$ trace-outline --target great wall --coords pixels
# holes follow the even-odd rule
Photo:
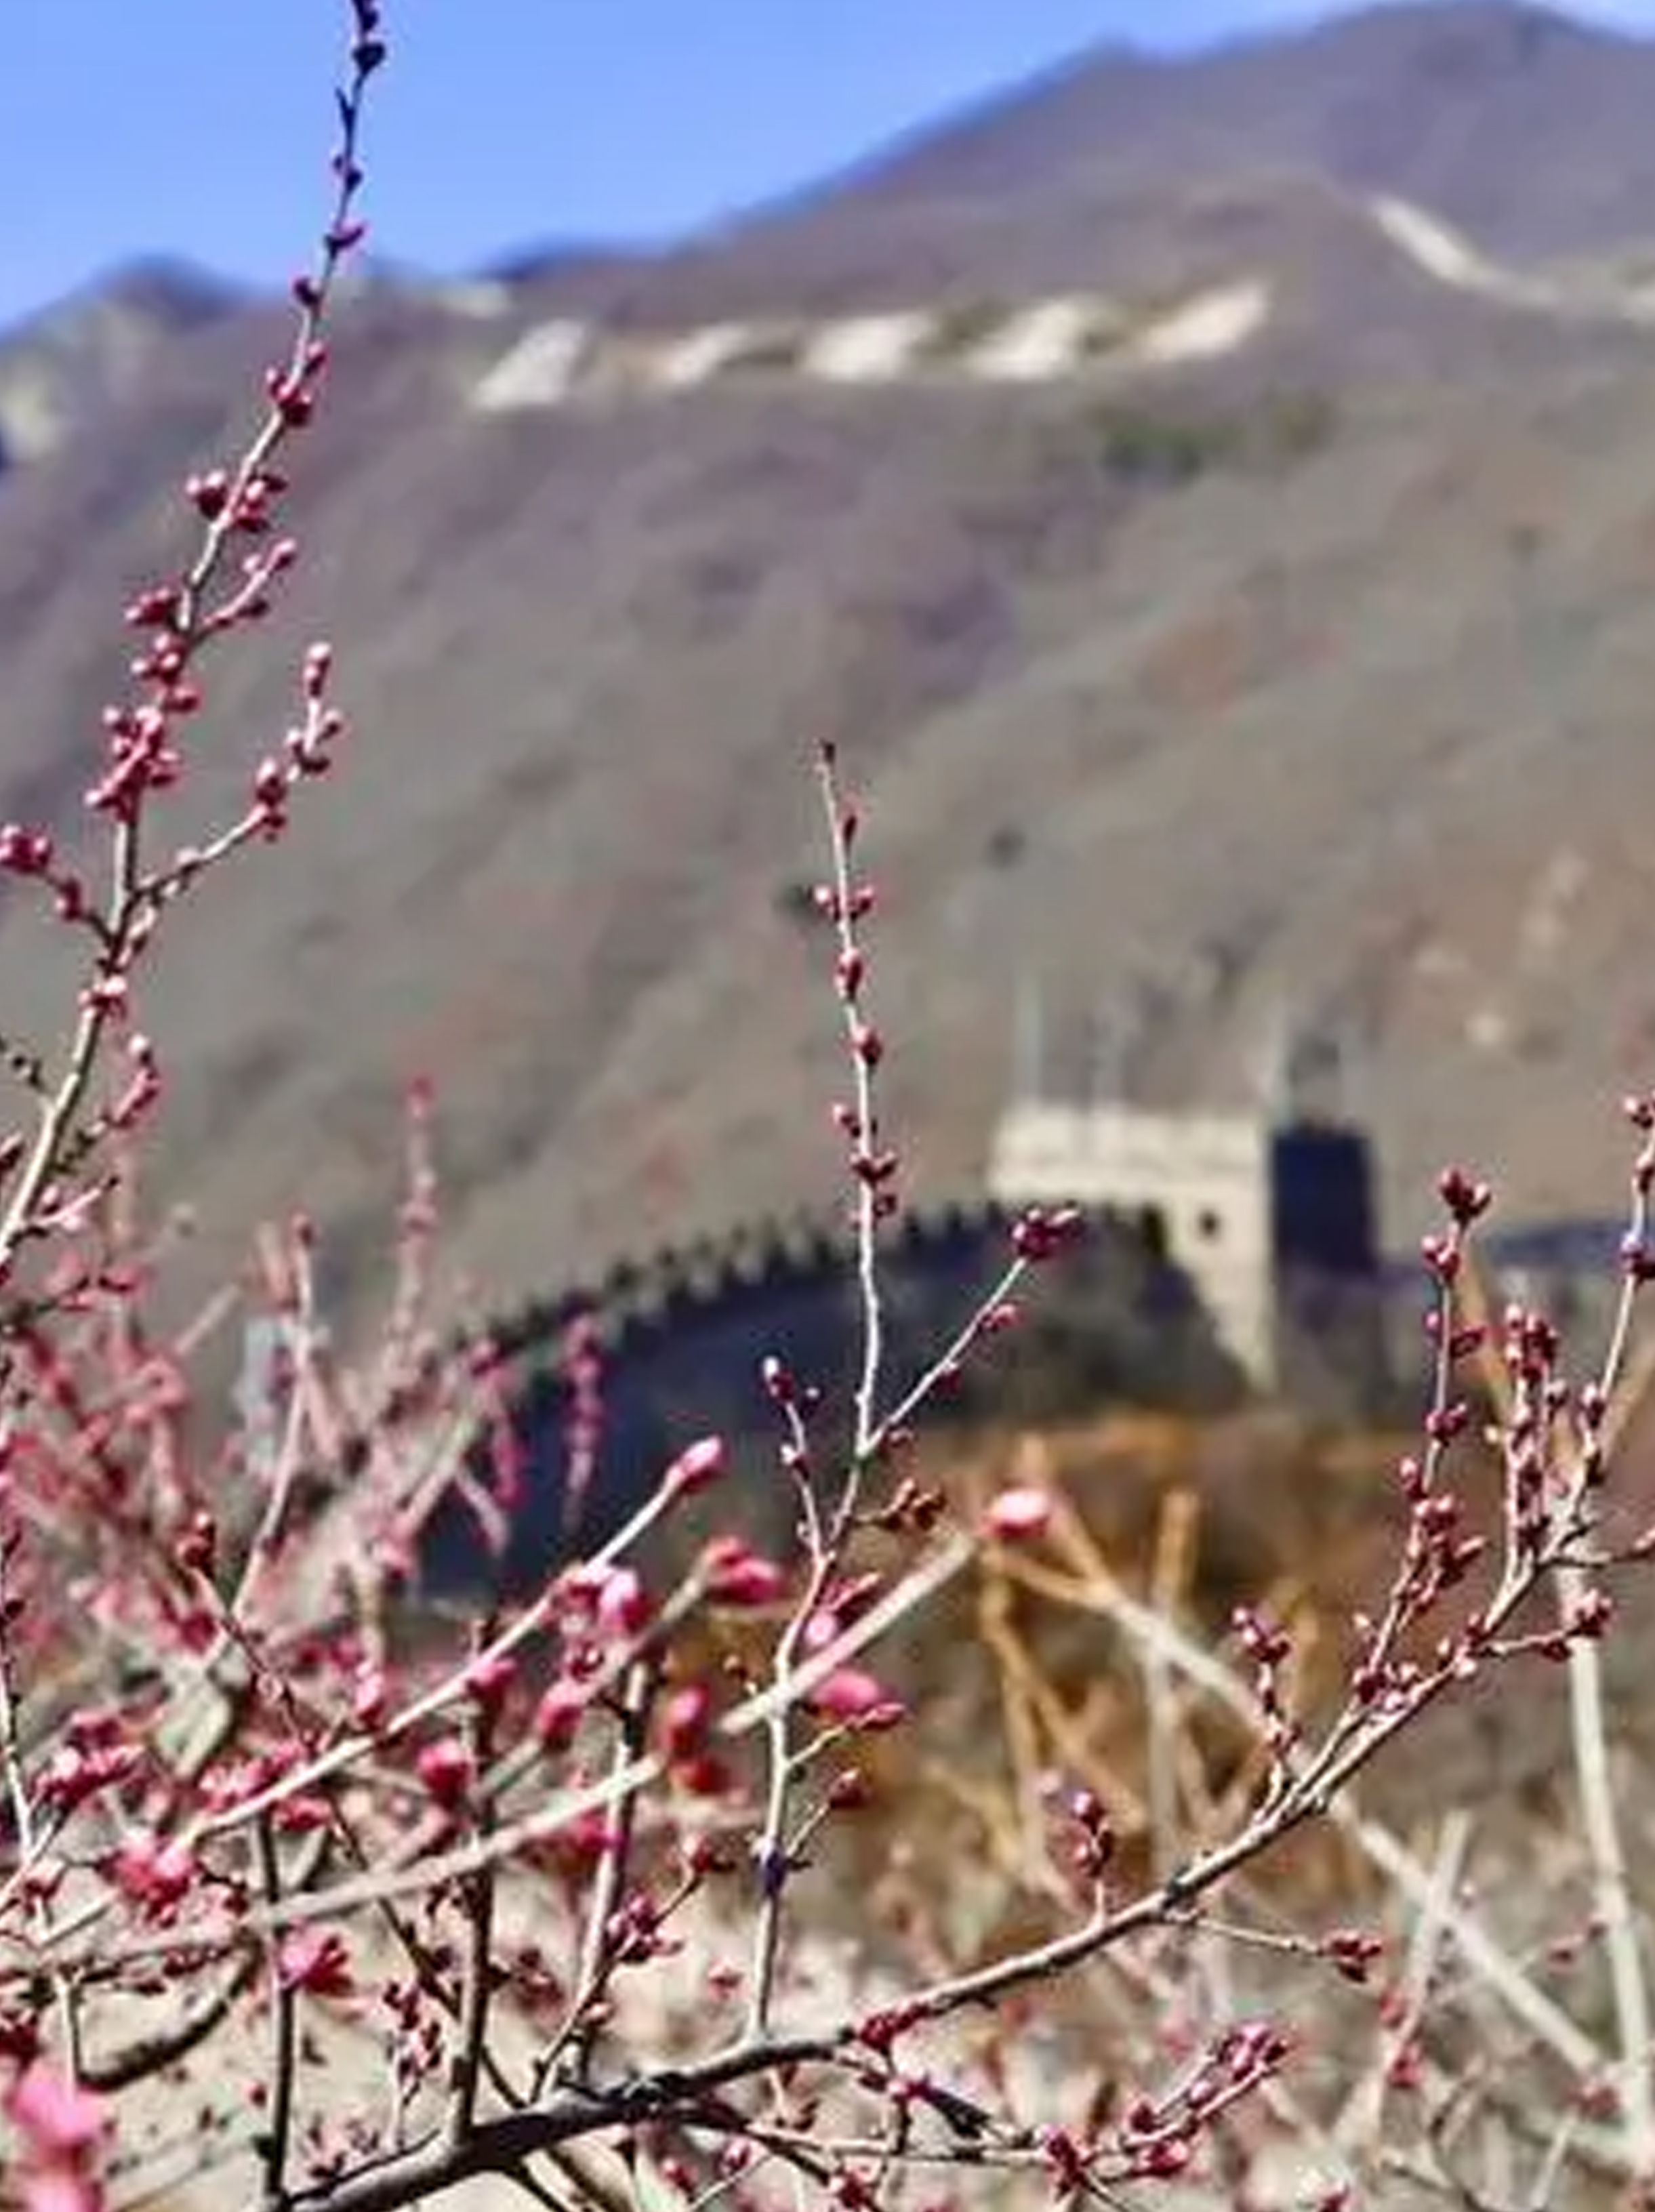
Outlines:
[[[1011,1223],[1025,1204],[1074,1199],[1088,1217],[1081,1247],[1034,1290],[1026,1330],[989,1353],[976,1393],[939,1411],[1051,1419],[1115,1402],[1199,1414],[1250,1395],[1342,1419],[1413,1404],[1421,1285],[1418,1259],[1384,1252],[1374,1210],[1372,1147],[1361,1128],[1307,1113],[1153,1113],[1122,1104],[1030,1099],[1011,1105],[996,1130],[982,1190],[903,1213],[881,1246],[886,1374],[899,1388],[924,1370],[995,1283],[1009,1257]],[[325,1510],[331,1527],[309,1549],[307,1575],[335,1575],[388,1526],[413,1543],[422,1595],[436,1602],[526,1587],[573,1543],[599,1540],[638,1506],[685,1439],[715,1430],[732,1439],[760,1534],[785,1545],[790,1507],[773,1470],[775,1440],[758,1376],[772,1352],[825,1392],[827,1441],[847,1398],[861,1325],[853,1243],[845,1223],[803,1211],[620,1261],[597,1281],[569,1286],[494,1316],[484,1333],[508,1362],[524,1468],[523,1494],[491,1540],[474,1509],[451,1494],[428,1522],[394,1496],[346,1492]],[[1536,1299],[1573,1327],[1615,1292],[1616,1224],[1580,1222],[1505,1229],[1482,1244],[1493,1291]],[[597,1471],[589,1495],[571,1495],[575,1348],[596,1359],[602,1411]],[[254,1399],[269,1383],[248,1373],[243,1386]],[[280,1349],[267,1336],[256,1356],[266,1362]],[[474,1499],[490,1480],[479,1467]]]
[[[1313,1404],[1323,1390],[1396,1376],[1396,1319],[1416,1320],[1417,1265],[1381,1247],[1367,1133],[1314,1116],[1141,1111],[1122,1105],[1031,1098],[1011,1106],[994,1135],[981,1188],[904,1215],[886,1250],[889,1349],[897,1372],[936,1350],[1003,1264],[1011,1215],[1024,1203],[1075,1199],[1091,1218],[1086,1287],[1060,1301],[1104,1391],[1184,1405],[1244,1390]],[[528,1494],[495,1559],[463,1511],[446,1508],[423,1542],[422,1582],[433,1595],[522,1582],[569,1541],[566,1352],[578,1325],[602,1362],[606,1398],[602,1482],[578,1534],[588,1541],[635,1504],[683,1437],[716,1425],[751,1437],[763,1414],[755,1381],[763,1356],[776,1350],[830,1388],[844,1366],[858,1325],[849,1246],[843,1227],[806,1212],[618,1261],[600,1280],[567,1287],[494,1318],[489,1334],[513,1364],[530,1471]],[[1007,305],[955,301],[818,319],[780,314],[642,332],[560,316],[524,328],[471,385],[467,404],[482,416],[793,381],[863,389],[968,381],[1010,386],[1146,374],[1241,351],[1269,329],[1277,302],[1271,277],[1253,270],[1147,306],[1100,292],[1074,292]],[[1347,203],[1408,266],[1435,284],[1530,315],[1655,329],[1655,274],[1519,270],[1484,253],[1452,226],[1411,202],[1379,196]],[[1525,1295],[1578,1301],[1613,1254],[1611,1224],[1535,1224],[1489,1239],[1485,1252],[1497,1280]],[[437,295],[455,318],[485,326],[522,313],[509,285],[470,283]],[[348,1512],[314,1558],[344,1561],[362,1532]]]
[[[474,385],[470,404],[484,414],[567,406],[616,398],[783,381],[853,387],[960,382],[1027,386],[1101,375],[1131,378],[1239,353],[1269,327],[1277,290],[1268,273],[1240,270],[1226,281],[1190,289],[1183,297],[1146,303],[1099,291],[1077,291],[1006,305],[983,301],[913,306],[826,319],[784,314],[715,321],[678,330],[624,332],[574,317],[551,318],[525,331]],[[1655,329],[1655,274],[1606,268],[1520,269],[1483,252],[1456,227],[1418,204],[1395,196],[1338,197],[1411,270],[1444,289],[1559,322],[1591,321]],[[484,284],[451,288],[447,298],[456,312],[486,320],[511,311],[510,289]]]

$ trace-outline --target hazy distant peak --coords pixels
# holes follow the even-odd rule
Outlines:
[[[1655,41],[1514,0],[1418,0],[1418,4],[1369,8],[1299,27],[1237,37],[1176,57],[1104,45],[915,133],[761,219],[806,223],[928,208],[953,216],[978,206],[1003,219],[1159,182],[1181,186],[1244,168],[1313,170],[1340,186],[1415,199],[1511,254],[1578,252],[1655,233]]]
[[[159,254],[133,257],[99,271],[4,334],[9,338],[54,325],[65,325],[113,313],[138,318],[160,329],[183,331],[205,324],[245,303],[248,289],[184,258]]]
[[[86,422],[105,404],[129,392],[159,348],[171,339],[199,331],[245,303],[244,289],[184,260],[149,256],[119,264],[0,335],[0,453],[9,462],[34,459],[53,451],[71,430]]]

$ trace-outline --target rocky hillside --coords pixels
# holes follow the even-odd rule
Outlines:
[[[22,328],[0,332],[0,467],[43,459],[143,386],[154,354],[169,337],[198,333],[233,311],[242,297],[236,289],[185,264],[159,261],[126,267],[41,313]]]
[[[333,635],[358,732],[340,776],[183,928],[147,1014],[178,1073],[160,1185],[197,1203],[215,1267],[262,1211],[305,1200],[365,1266],[391,1189],[399,1083],[436,1072],[455,1245],[502,1298],[558,1282],[630,1249],[831,1189],[832,1004],[799,893],[819,866],[807,750],[832,734],[866,794],[885,907],[876,945],[897,1117],[930,1196],[974,1188],[1008,1079],[1015,1005],[1042,993],[1053,1075],[1084,1066],[1100,1017],[1114,1073],[1147,1098],[1221,1103],[1245,1092],[1284,1019],[1339,1035],[1385,1152],[1392,1226],[1409,1233],[1438,1158],[1469,1150],[1502,1176],[1518,1212],[1603,1212],[1615,1202],[1615,1096],[1655,1066],[1655,986],[1647,954],[1655,793],[1655,471],[1640,245],[1655,234],[1655,49],[1524,8],[1402,7],[1177,64],[1104,54],[937,131],[806,198],[658,258],[514,254],[475,288],[370,285],[345,313],[331,416],[303,459],[297,493],[309,562],[283,623],[218,679],[179,822],[230,805],[254,752],[285,726],[289,671],[308,635]],[[0,812],[70,823],[123,653],[118,610],[179,537],[165,489],[244,423],[280,310],[216,297],[147,327],[140,374],[103,376],[91,337],[52,355],[27,330],[0,361],[29,360],[34,417],[76,421],[0,478]],[[476,386],[548,315],[667,338],[733,314],[837,314],[927,301],[978,315],[1079,286],[1110,295],[1139,319],[1245,276],[1270,307],[1244,344],[1183,368],[1091,366],[1018,384],[925,375],[843,385],[777,373],[574,405],[478,412]],[[52,962],[13,902],[0,916],[9,1036],[27,1036],[53,1001]]]

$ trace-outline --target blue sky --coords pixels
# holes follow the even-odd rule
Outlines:
[[[464,268],[515,246],[547,239],[662,236],[837,167],[886,137],[1092,43],[1113,38],[1177,47],[1318,12],[1261,0],[386,0],[395,63],[382,82],[370,143],[375,240],[380,252],[439,269]],[[261,281],[280,278],[307,238],[317,206],[339,0],[7,0],[0,97],[0,322],[60,295],[110,264],[140,252],[170,251]],[[1622,0],[1591,10],[1603,18],[1655,25],[1655,0]]]

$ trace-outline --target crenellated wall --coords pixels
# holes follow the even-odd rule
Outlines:
[[[472,387],[472,405],[485,413],[593,403],[623,394],[661,396],[704,386],[786,382],[857,387],[961,382],[1037,385],[1126,374],[1133,376],[1234,354],[1264,333],[1278,311],[1277,285],[1268,271],[1242,269],[1224,281],[1193,287],[1180,299],[1135,300],[1101,291],[1079,291],[1017,302],[943,301],[829,319],[781,314],[639,333],[576,319],[550,319],[524,332]],[[1514,267],[1496,260],[1433,212],[1394,196],[1344,197],[1345,211],[1415,273],[1439,287],[1524,315],[1559,322],[1655,328],[1655,285],[1646,274]],[[510,295],[461,287],[456,311],[484,317],[508,311]]]
[[[783,316],[715,322],[685,330],[640,333],[570,319],[550,319],[525,332],[474,386],[472,405],[485,413],[575,404],[627,394],[666,394],[697,387],[788,381],[866,387],[906,383],[1037,384],[1219,357],[1244,345],[1269,321],[1273,293],[1263,278],[1246,276],[1195,291],[1180,301],[1135,307],[1106,294],[1077,293],[1015,304],[939,304],[823,319]]]
[[[742,1525],[755,1540],[787,1545],[794,1507],[775,1460],[779,1433],[760,1382],[761,1362],[772,1352],[825,1395],[816,1439],[824,1455],[841,1449],[861,1340],[861,1310],[852,1245],[845,1231],[803,1217],[765,1223],[616,1269],[605,1281],[501,1318],[492,1334],[520,1369],[520,1436],[526,1449],[527,1479],[503,1561],[490,1562],[471,1517],[456,1506],[434,1522],[424,1550],[424,1585],[433,1595],[502,1581],[507,1588],[528,1587],[575,1542],[599,1540],[644,1498],[674,1453],[693,1437],[715,1430],[731,1439],[744,1495]],[[1077,1255],[1031,1290],[1032,1312],[1062,1306],[1098,1394],[1154,1401],[1232,1396],[1240,1383],[1185,1273],[1145,1245],[1131,1224],[1099,1211]],[[908,1216],[882,1247],[885,1402],[891,1403],[939,1354],[997,1280],[1010,1256],[1010,1214],[989,1201]],[[569,1495],[569,1423],[574,1401],[564,1361],[574,1322],[589,1316],[601,1360],[602,1433],[594,1489],[577,1507]],[[989,1364],[1004,1375],[1025,1356],[1024,1332],[998,1341]]]

